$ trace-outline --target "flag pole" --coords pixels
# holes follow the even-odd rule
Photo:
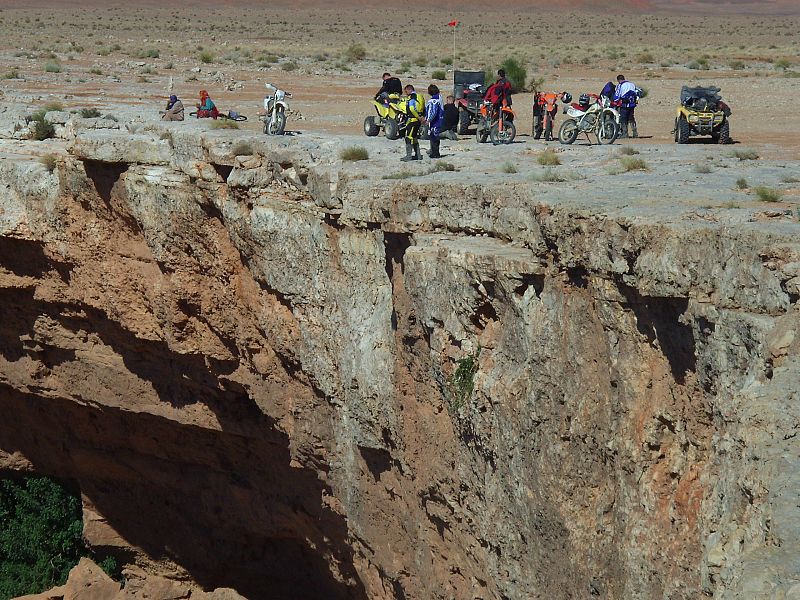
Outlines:
[[[453,28],[453,69],[455,73],[456,65],[456,33],[457,23]]]

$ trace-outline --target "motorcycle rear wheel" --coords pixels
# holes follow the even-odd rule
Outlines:
[[[578,136],[579,131],[578,129],[577,122],[573,119],[567,119],[562,124],[559,130],[558,136],[560,143],[568,145],[574,143]]]

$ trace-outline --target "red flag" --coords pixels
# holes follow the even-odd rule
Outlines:
[[[447,25],[451,27],[455,27],[457,26],[459,22],[456,20],[450,21]]]

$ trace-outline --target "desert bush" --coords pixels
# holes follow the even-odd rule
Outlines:
[[[639,151],[632,147],[628,146],[624,146],[619,149],[619,153],[622,155],[632,156],[633,155],[638,155]]]
[[[144,50],[139,53],[138,58],[160,58],[160,53],[158,49],[147,49],[149,50]]]
[[[655,63],[655,59],[653,55],[649,52],[642,52],[636,56],[636,61],[642,64],[650,64]]]
[[[91,70],[90,68],[90,73],[96,75],[102,75],[102,71],[98,68],[92,68]]]
[[[281,62],[280,68],[284,71],[290,72],[293,71],[297,70],[299,68],[299,64],[294,61],[289,60],[282,63]]]
[[[207,64],[212,63],[214,59],[214,55],[211,52],[207,51],[201,51],[199,55],[199,59],[203,64]]]
[[[709,70],[710,66],[707,58],[702,58],[694,60],[690,61],[686,66],[692,70]]]
[[[532,178],[534,181],[548,183],[565,182],[566,178],[558,173],[555,169],[551,168],[546,168],[542,173],[534,175]]]
[[[367,52],[365,48],[362,44],[357,43],[353,43],[344,51],[344,58],[352,62],[364,60],[367,56]]]
[[[749,184],[745,178],[738,178],[736,181],[736,185],[737,189],[744,190],[749,188]]]
[[[745,63],[739,60],[734,60],[729,63],[730,68],[734,70],[743,70],[745,67]]]
[[[556,166],[562,164],[557,154],[551,149],[547,149],[538,155],[537,160],[538,164],[545,166]]]
[[[500,67],[505,70],[506,76],[511,83],[514,92],[518,92],[525,91],[525,86],[527,79],[527,71],[520,60],[513,58],[508,58],[501,63]]]
[[[454,164],[440,160],[433,165],[430,171],[431,173],[438,172],[442,172],[444,171],[448,172],[452,172],[457,170]]]
[[[84,108],[79,111],[80,116],[83,118],[97,118],[101,117],[101,112],[95,108]]]
[[[513,174],[518,172],[517,167],[511,162],[509,161],[502,164],[500,168],[501,172],[509,174]]]
[[[693,168],[694,173],[706,174],[711,173],[712,169],[709,165],[702,163],[698,164],[696,164]]]
[[[782,195],[780,191],[775,189],[764,186],[759,186],[754,189],[754,191],[759,200],[766,202],[778,202],[781,198]]]
[[[423,67],[427,66],[428,62],[426,57],[422,56],[419,56],[412,62],[419,67]]]
[[[2,77],[5,79],[18,79],[20,76],[19,71],[15,68],[13,68]]]
[[[50,73],[61,73],[62,71],[61,65],[58,62],[50,62],[46,63],[45,68],[45,72]]]
[[[648,165],[643,159],[639,158],[634,158],[629,156],[625,156],[620,159],[621,166],[625,172],[638,171],[648,171],[649,169]]]
[[[236,156],[252,155],[253,151],[252,147],[249,143],[240,141],[235,144],[232,149],[232,153]]]
[[[453,63],[453,59],[450,57],[446,57],[441,59],[441,64],[444,66],[451,66]]]
[[[43,110],[38,110],[31,117],[30,125],[31,139],[41,141],[55,137],[55,127],[44,119],[45,111]]]
[[[403,74],[409,71],[411,67],[411,63],[407,61],[403,61],[397,71],[398,74]]]
[[[239,124],[235,121],[227,119],[218,119],[212,121],[211,126],[212,129],[239,129]]]
[[[786,58],[782,58],[775,61],[774,65],[773,65],[775,69],[780,70],[787,70],[791,65],[790,61]]]
[[[44,165],[48,172],[52,173],[55,169],[57,164],[57,160],[54,154],[48,154],[40,157],[39,162]]]
[[[480,346],[475,353],[467,356],[457,361],[455,370],[450,380],[450,384],[452,399],[450,405],[453,410],[459,410],[471,396],[474,390],[474,379],[479,367],[478,359],[480,355]]]
[[[784,183],[791,184],[796,183],[800,183],[800,178],[799,178],[792,176],[784,176],[781,178],[781,182]]]
[[[369,154],[367,149],[361,146],[351,146],[343,149],[340,153],[340,158],[344,161],[352,162],[369,160]]]
[[[446,79],[446,72],[442,70],[436,70],[431,73],[431,78],[435,80],[442,80],[442,81]]]
[[[756,151],[747,149],[741,150],[736,150],[732,152],[728,155],[741,161],[746,160],[756,160],[759,158],[759,154]]]

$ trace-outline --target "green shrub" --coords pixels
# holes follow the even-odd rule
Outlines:
[[[551,149],[547,149],[538,155],[537,160],[538,164],[545,166],[556,166],[562,164],[557,154]]]
[[[433,165],[433,166],[430,170],[431,173],[444,171],[449,172],[453,172],[457,170],[454,164],[440,160]]]
[[[749,188],[749,184],[745,178],[738,178],[736,181],[736,185],[737,189],[744,190]]]
[[[441,59],[441,64],[444,66],[450,66],[454,63],[452,57],[446,57]]]
[[[743,70],[745,67],[745,63],[739,60],[734,60],[729,63],[730,68],[734,70]]]
[[[44,120],[44,112],[40,110],[32,116],[30,124],[31,135],[31,139],[41,141],[55,137],[55,129],[52,124]]]
[[[207,64],[212,63],[214,59],[214,55],[211,52],[207,51],[201,51],[199,55],[199,59],[203,64]]]
[[[80,116],[83,118],[97,118],[101,117],[101,113],[98,109],[94,108],[84,108],[79,111]]]
[[[621,155],[625,155],[629,156],[634,155],[638,155],[639,151],[632,147],[628,146],[624,146],[620,148],[619,152]]]
[[[366,148],[359,146],[351,146],[343,149],[340,153],[340,158],[344,161],[352,162],[361,161],[369,160],[369,154]]]
[[[790,61],[786,58],[782,58],[775,61],[774,66],[775,69],[784,70],[784,71],[788,69],[791,65]]]
[[[19,71],[15,68],[13,68],[7,73],[2,77],[5,79],[19,79],[20,77]]]
[[[299,65],[295,62],[290,60],[291,61],[286,61],[282,63],[281,62],[280,68],[283,70],[288,72],[293,71],[298,69]]]
[[[431,78],[435,80],[442,80],[442,81],[446,79],[446,72],[442,70],[436,70],[431,73]]]
[[[450,380],[450,384],[452,399],[450,405],[453,410],[459,410],[471,396],[474,390],[474,378],[478,370],[479,365],[478,361],[481,350],[480,346],[475,353],[467,356],[457,361],[455,370]]]
[[[696,164],[692,170],[696,173],[704,174],[712,173],[712,169],[709,165],[702,163],[698,164]]]
[[[642,52],[636,56],[637,62],[644,64],[650,64],[655,63],[655,59],[651,52]]]
[[[91,74],[98,75],[102,75],[102,71],[98,68],[92,68],[90,71]]]
[[[426,57],[422,56],[419,56],[412,62],[419,67],[423,67],[427,66],[428,62]]]
[[[48,62],[45,66],[45,72],[50,73],[59,73],[63,70],[62,69],[60,64],[56,62]]]
[[[31,477],[22,480],[4,479],[0,482],[0,598],[10,598],[27,594],[39,593],[65,582],[70,569],[74,566],[85,551],[82,541],[82,518],[80,495],[46,478]]]
[[[500,168],[501,172],[509,174],[513,174],[518,172],[517,167],[511,162],[509,161],[502,164]]]
[[[411,67],[411,63],[407,61],[403,61],[397,71],[398,74],[402,74],[407,72],[409,71]]]
[[[159,49],[150,49],[141,51],[138,55],[139,58],[159,58],[160,54]]]
[[[754,189],[754,191],[759,199],[760,200],[766,202],[778,202],[781,198],[782,195],[780,191],[775,189],[763,186],[759,186]]]
[[[499,66],[505,70],[507,79],[510,81],[514,92],[518,92],[525,91],[525,86],[527,79],[527,71],[524,67],[521,61],[515,58],[508,58]]]
[[[360,61],[365,59],[367,55],[367,51],[363,45],[359,43],[353,43],[344,51],[344,58],[351,62]]]

